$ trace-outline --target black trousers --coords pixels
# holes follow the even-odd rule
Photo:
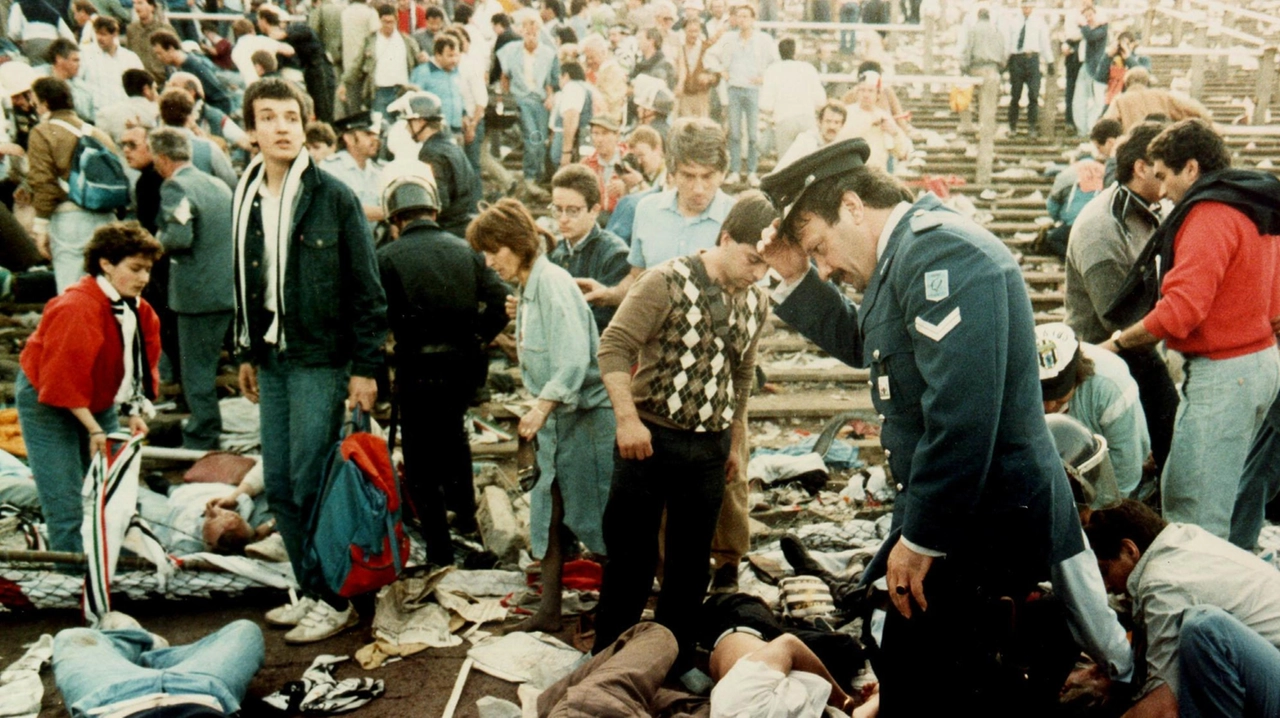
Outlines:
[[[1019,117],[1019,105],[1025,86],[1028,96],[1028,105],[1027,118],[1029,127],[1033,132],[1037,127],[1041,78],[1040,59],[1038,54],[1019,53],[1010,55],[1008,67],[1011,85],[1011,97],[1008,112],[1008,123],[1011,131],[1016,130]]]
[[[928,612],[915,608],[909,621],[890,605],[887,609],[881,645],[872,655],[872,665],[881,682],[881,717],[890,718],[954,715],[957,706],[982,706],[982,715],[1006,718],[1046,714],[1044,690],[1037,691],[1037,685],[1053,682],[1041,671],[1029,678],[1027,667],[1010,658],[1018,645],[1043,651],[1047,646],[1039,637],[1015,636],[1015,625],[1026,603],[998,598],[1011,592],[980,590],[982,567],[972,564],[965,568],[945,558],[935,560],[925,582]],[[1063,621],[1052,632],[1071,640]],[[1048,693],[1047,703],[1054,702],[1060,681]],[[1074,657],[1078,650],[1071,646],[1069,656]],[[993,555],[991,561],[1007,560]]]
[[[1162,469],[1169,454],[1179,397],[1163,360],[1153,347],[1142,350],[1126,350],[1119,353],[1120,358],[1125,361],[1138,387],[1140,400],[1142,404],[1151,442],[1152,452],[1158,471]]]
[[[680,646],[680,658],[672,672],[682,672],[692,666],[699,611],[710,577],[710,547],[719,515],[725,484],[725,465],[730,449],[730,432],[695,432],[669,429],[646,423],[652,434],[653,455],[642,461],[622,459],[615,449],[615,465],[610,494],[603,519],[604,537],[609,557],[604,569],[600,602],[597,610],[595,652],[603,651],[627,629],[638,623],[651,590],[658,559],[658,532],[664,507],[667,512],[663,585],[655,613],[656,620],[674,633]]]
[[[405,489],[420,520],[429,562],[441,565],[453,563],[453,553],[446,512],[452,509],[456,515],[454,526],[462,533],[474,532],[476,507],[469,442],[464,425],[464,417],[475,388],[474,383],[466,378],[475,375],[474,359],[461,353],[447,353],[415,357],[398,365],[397,380],[405,474]]]

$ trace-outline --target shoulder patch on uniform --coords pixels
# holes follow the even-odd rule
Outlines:
[[[910,221],[910,227],[913,233],[919,233],[933,229],[941,226],[946,216],[945,212],[933,210],[918,210],[912,214]]]
[[[915,328],[922,335],[939,342],[953,329],[961,323],[961,316],[960,307],[955,307],[939,324],[934,324],[918,316],[915,320]]]
[[[926,272],[924,276],[925,294],[926,300],[935,302],[943,300],[949,296],[949,271],[944,269]]]
[[[193,215],[188,198],[184,197],[177,206],[173,212],[173,217],[179,224],[186,225],[191,219]]]

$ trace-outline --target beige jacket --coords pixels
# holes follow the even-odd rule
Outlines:
[[[27,182],[32,194],[32,203],[38,218],[48,219],[60,203],[67,200],[67,193],[59,182],[68,180],[70,172],[72,158],[78,139],[75,135],[63,127],[53,124],[50,120],[61,120],[77,128],[86,125],[72,110],[59,110],[51,114],[49,119],[41,122],[30,131],[28,153],[29,170]],[[118,150],[108,135],[93,126],[92,132],[95,137],[113,152]]]

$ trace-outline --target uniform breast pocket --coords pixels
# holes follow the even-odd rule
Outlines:
[[[916,363],[916,359],[910,335],[894,322],[887,322],[867,330],[867,346],[870,353],[871,387],[872,398],[878,412],[887,417],[918,414],[924,385]]]

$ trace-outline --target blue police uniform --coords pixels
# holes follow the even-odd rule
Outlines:
[[[1050,565],[1082,551],[1081,531],[1062,466],[1044,420],[1031,304],[1017,262],[997,238],[927,195],[912,205],[892,229],[858,309],[812,269],[776,310],[779,316],[832,355],[853,366],[869,367],[872,400],[883,417],[881,441],[898,490],[889,538],[863,575],[866,585],[884,576],[889,552],[902,537],[911,547],[938,554],[924,582],[929,611],[916,610],[910,621],[888,608],[874,668],[882,681],[885,715],[939,715],[960,696],[998,702],[1014,700],[1001,678],[999,638],[984,619],[1005,595],[1019,602],[1036,583],[1049,577]],[[863,141],[850,140],[817,152],[766,179],[764,189],[781,205],[789,204],[812,184],[851,170],[849,157]],[[937,689],[921,691],[922,680]]]
[[[321,161],[320,165],[323,170],[336,177],[346,185],[351,188],[362,206],[381,207],[380,174],[383,164],[371,158],[365,161],[365,167],[361,169],[355,159],[344,149]],[[377,223],[369,221],[371,229]]]

